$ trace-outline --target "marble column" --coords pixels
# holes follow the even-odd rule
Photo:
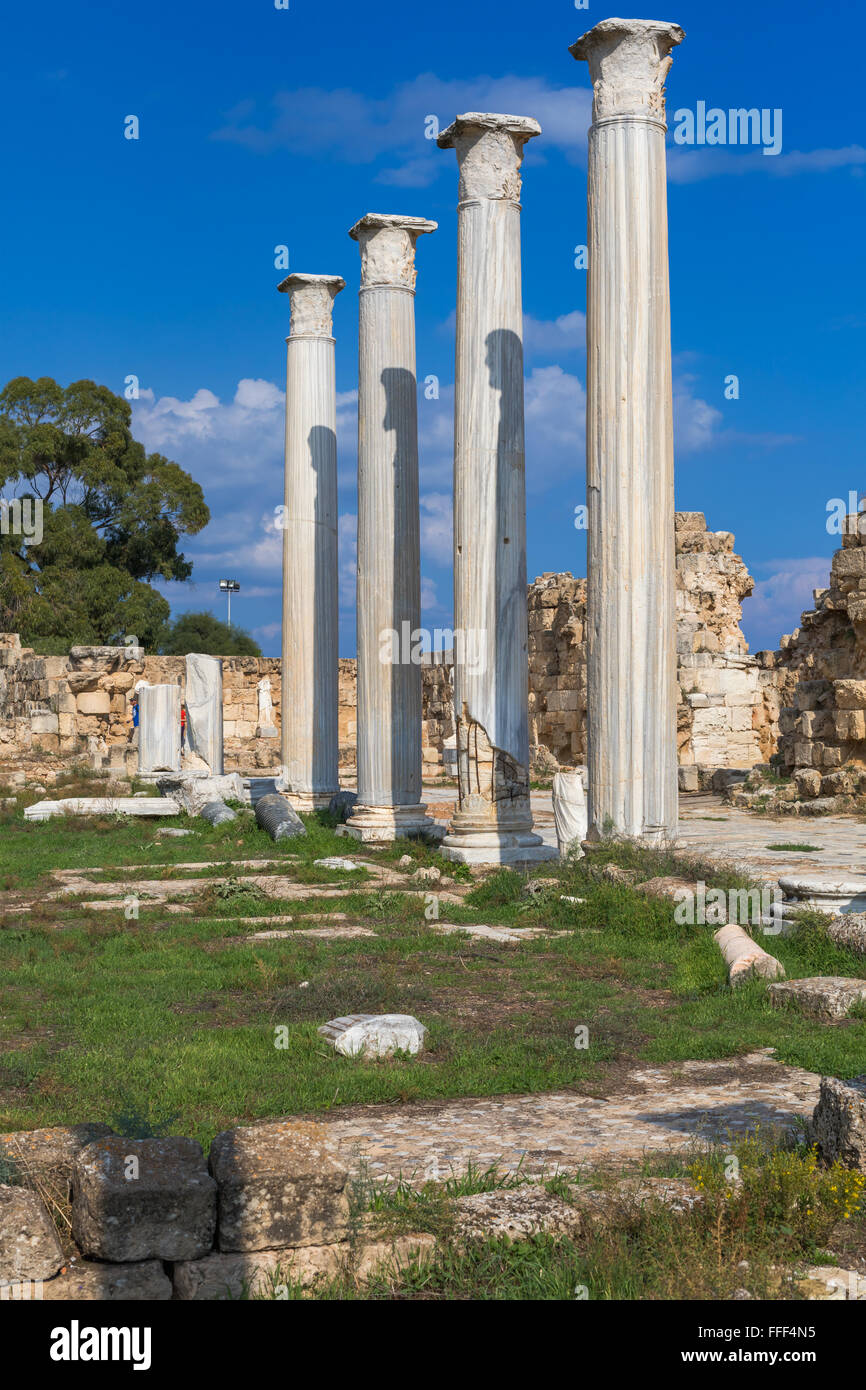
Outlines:
[[[459,167],[454,466],[455,701],[459,803],[442,848],[447,858],[464,863],[516,863],[557,857],[533,832],[529,793],[528,653],[525,519],[524,404],[520,238],[520,169],[525,141],[540,133],[540,125],[530,118],[484,113],[461,114],[437,139],[441,148],[455,148]]]
[[[338,788],[338,546],[335,361],[332,315],[334,297],[346,284],[340,276],[290,274],[277,288],[289,294],[291,323],[287,346],[285,469],[283,536],[282,687],[281,698],[282,770],[277,786],[297,810],[310,811],[326,806]]]
[[[180,739],[180,686],[176,684],[143,684],[138,687],[139,701],[139,771],[143,773],[181,771]]]
[[[422,704],[418,437],[414,307],[416,238],[434,231],[438,224],[421,218],[368,213],[349,232],[360,248],[358,447],[357,714],[358,801],[346,825],[346,834],[365,842],[386,842],[406,835],[442,834],[422,803]]]
[[[656,843],[676,836],[677,805],[674,500],[668,246],[667,239],[664,83],[683,30],[668,22],[610,19],[598,24],[569,49],[576,59],[588,62],[594,95],[588,170],[587,402],[586,417],[588,528],[588,700],[589,840],[618,834]]]
[[[224,775],[223,748],[223,694],[222,663],[219,658],[203,654],[187,654],[186,659],[186,678],[185,701],[187,713],[187,738],[189,750],[205,762],[213,775]]]

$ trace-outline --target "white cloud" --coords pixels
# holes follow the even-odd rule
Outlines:
[[[673,418],[675,453],[677,457],[706,449],[716,442],[719,436],[722,412],[691,393],[692,378],[684,375],[673,383]]]
[[[585,351],[586,322],[584,312],[574,310],[553,320],[540,320],[529,314],[524,314],[523,323],[524,351],[527,357],[535,355],[548,355],[560,352]]]
[[[534,158],[544,159],[544,148],[559,148],[572,163],[584,161],[591,110],[591,94],[588,86],[553,86],[545,78],[483,75],[470,79],[444,80],[429,72],[397,85],[379,100],[348,88],[305,87],[276,93],[263,110],[250,100],[242,103],[227,114],[224,125],[213,134],[214,139],[236,143],[260,153],[289,148],[294,156],[329,157],[350,164],[368,164],[385,155],[401,161],[377,174],[377,181],[397,186],[423,187],[445,169],[453,170],[454,158],[425,136],[429,116],[435,116],[441,130],[459,113],[467,111],[498,111],[533,116],[541,123],[543,135]]]
[[[793,559],[778,559],[759,562],[753,567],[759,571],[769,571],[765,577],[757,579],[752,596],[743,603],[743,624],[752,649],[776,649],[782,634],[791,632],[800,624],[801,613],[814,607],[813,590],[829,586],[830,561],[827,557],[813,556]]]
[[[526,458],[526,483],[528,493],[541,492],[572,474],[583,474],[585,462],[585,423],[586,399],[584,387],[578,378],[557,365],[534,368],[526,380],[525,391]]]
[[[421,544],[422,556],[435,564],[450,567],[453,559],[453,535],[452,498],[450,493],[433,493],[422,494],[420,500],[421,534]]]
[[[339,607],[354,616],[356,601],[357,579],[357,515],[349,513],[339,515],[338,526],[339,566]]]
[[[842,148],[783,152],[774,156],[766,156],[761,149],[741,148],[686,149],[672,146],[668,149],[667,168],[669,182],[677,184],[685,184],[710,178],[759,172],[777,177],[788,177],[803,173],[823,173],[849,167],[856,174],[866,162],[866,149],[861,145],[852,145]]]

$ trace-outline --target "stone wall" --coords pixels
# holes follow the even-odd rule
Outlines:
[[[181,1137],[135,1139],[113,1134],[107,1125],[87,1124],[0,1135],[0,1158],[24,1174],[25,1182],[0,1187],[0,1216],[7,1241],[0,1243],[0,1300],[88,1301],[235,1300],[248,1296],[285,1297],[278,1287],[344,1275],[363,1281],[383,1264],[393,1267],[413,1253],[430,1251],[436,1242],[425,1234],[386,1239],[366,1220],[351,1219],[351,1172],[322,1122],[290,1119],[226,1131],[214,1137],[207,1159],[196,1141]],[[45,1200],[69,1225],[74,1258],[62,1246]]]
[[[675,514],[678,683],[678,749],[681,785],[696,790],[703,769],[746,768],[765,762],[776,752],[781,728],[786,765],[820,773],[800,780],[820,791],[821,779],[858,752],[866,705],[850,705],[860,693],[847,687],[835,693],[828,686],[866,676],[866,645],[862,635],[866,621],[866,549],[855,529],[834,561],[833,584],[778,652],[749,654],[740,625],[743,602],[754,585],[729,532],[708,532],[703,513]],[[109,759],[129,744],[129,702],[136,681],[185,683],[184,657],[145,656],[139,648],[75,647],[67,657],[37,657],[10,634],[0,635],[0,758],[32,750]],[[541,575],[528,589],[530,741],[537,753],[547,749],[562,766],[581,764],[586,760],[586,580],[567,574]],[[271,658],[229,657],[223,659],[226,770],[275,770],[280,757],[278,740],[257,737],[259,679],[269,676],[276,728],[280,721],[280,660]],[[423,766],[426,779],[443,773],[443,749],[454,736],[451,653],[423,665]],[[341,769],[350,778],[355,766],[356,712],[356,662],[342,658],[339,665],[339,729]]]
[[[786,679],[789,698],[780,715],[779,751],[784,768],[792,774],[802,799],[844,796],[861,790],[866,765],[866,507],[862,502],[860,514],[847,517],[841,547],[832,557],[829,588],[814,591],[815,608],[802,613],[800,628],[782,638],[775,659],[777,669]]]
[[[0,760],[35,752],[110,760],[129,746],[131,734],[130,707],[135,685],[140,681],[185,685],[185,657],[146,655],[137,647],[73,647],[68,656],[41,657],[22,647],[16,634],[0,634]],[[258,737],[258,681],[266,676],[270,679],[274,724],[280,730],[281,662],[278,658],[223,657],[224,761],[227,770],[277,769],[280,759],[279,739]],[[445,739],[453,735],[450,665],[426,663],[422,669],[424,697],[423,748],[425,777],[442,771],[441,751]],[[356,664],[353,658],[339,660],[339,729],[341,766],[349,772],[355,767],[356,708]]]
[[[733,551],[734,537],[730,532],[708,532],[703,513],[676,513],[676,573],[678,696],[678,751],[681,768],[748,768],[767,759],[775,751],[779,710],[779,677],[765,655],[750,656],[740,627],[742,599],[752,592],[753,582],[741,558]],[[569,575],[544,574],[529,588],[530,742],[546,746],[561,763],[583,763],[586,757],[586,581]],[[687,787],[698,782],[681,772],[681,780]]]

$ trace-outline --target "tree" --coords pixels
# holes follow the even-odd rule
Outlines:
[[[218,619],[209,611],[194,613],[186,613],[179,615],[167,632],[160,646],[161,653],[169,655],[184,655],[195,652],[218,656],[261,656],[261,650],[252,637],[241,629],[227,625]]]
[[[193,566],[177,548],[182,535],[196,535],[210,520],[201,487],[177,464],[159,454],[150,454],[132,437],[130,403],[107,388],[85,379],[64,388],[52,379],[19,377],[9,382],[0,394],[0,489],[4,498],[28,498],[41,510],[41,524],[30,539],[6,525],[0,535],[0,629],[20,631],[25,641],[43,649],[61,644],[112,642],[133,631],[144,645],[154,650],[164,638],[170,607],[148,581],[155,579],[185,581]]]

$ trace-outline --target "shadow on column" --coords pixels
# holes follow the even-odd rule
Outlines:
[[[311,789],[314,793],[327,790],[331,794],[338,789],[338,667],[337,589],[338,583],[336,477],[336,434],[328,426],[313,426],[308,437],[311,466],[316,478],[314,567],[310,580],[313,586],[313,608],[316,631],[313,646],[313,680],[314,704],[312,726]]]
[[[389,804],[413,804],[421,801],[421,666],[407,659],[411,652],[413,633],[420,622],[419,505],[417,422],[417,386],[415,374],[405,368],[385,368],[381,375],[386,401],[383,429],[395,434],[391,481],[394,524],[392,540],[394,591],[393,625],[398,633],[400,661],[391,668],[391,711],[390,730],[383,731],[390,749]],[[403,650],[403,622],[409,622],[410,652]]]
[[[499,393],[499,419],[496,448],[495,508],[498,517],[494,568],[495,610],[499,624],[495,637],[496,670],[484,673],[495,702],[491,728],[485,731],[492,745],[498,736],[508,747],[493,747],[492,798],[497,817],[510,815],[514,803],[528,798],[529,769],[519,760],[528,748],[528,663],[525,531],[525,500],[523,404],[523,350],[521,338],[512,330],[502,329],[489,333],[486,340],[486,360],[490,386]],[[516,672],[520,671],[520,698],[517,710],[509,693],[517,687]],[[505,606],[500,606],[500,595],[507,595]],[[509,534],[512,525],[518,534]]]

